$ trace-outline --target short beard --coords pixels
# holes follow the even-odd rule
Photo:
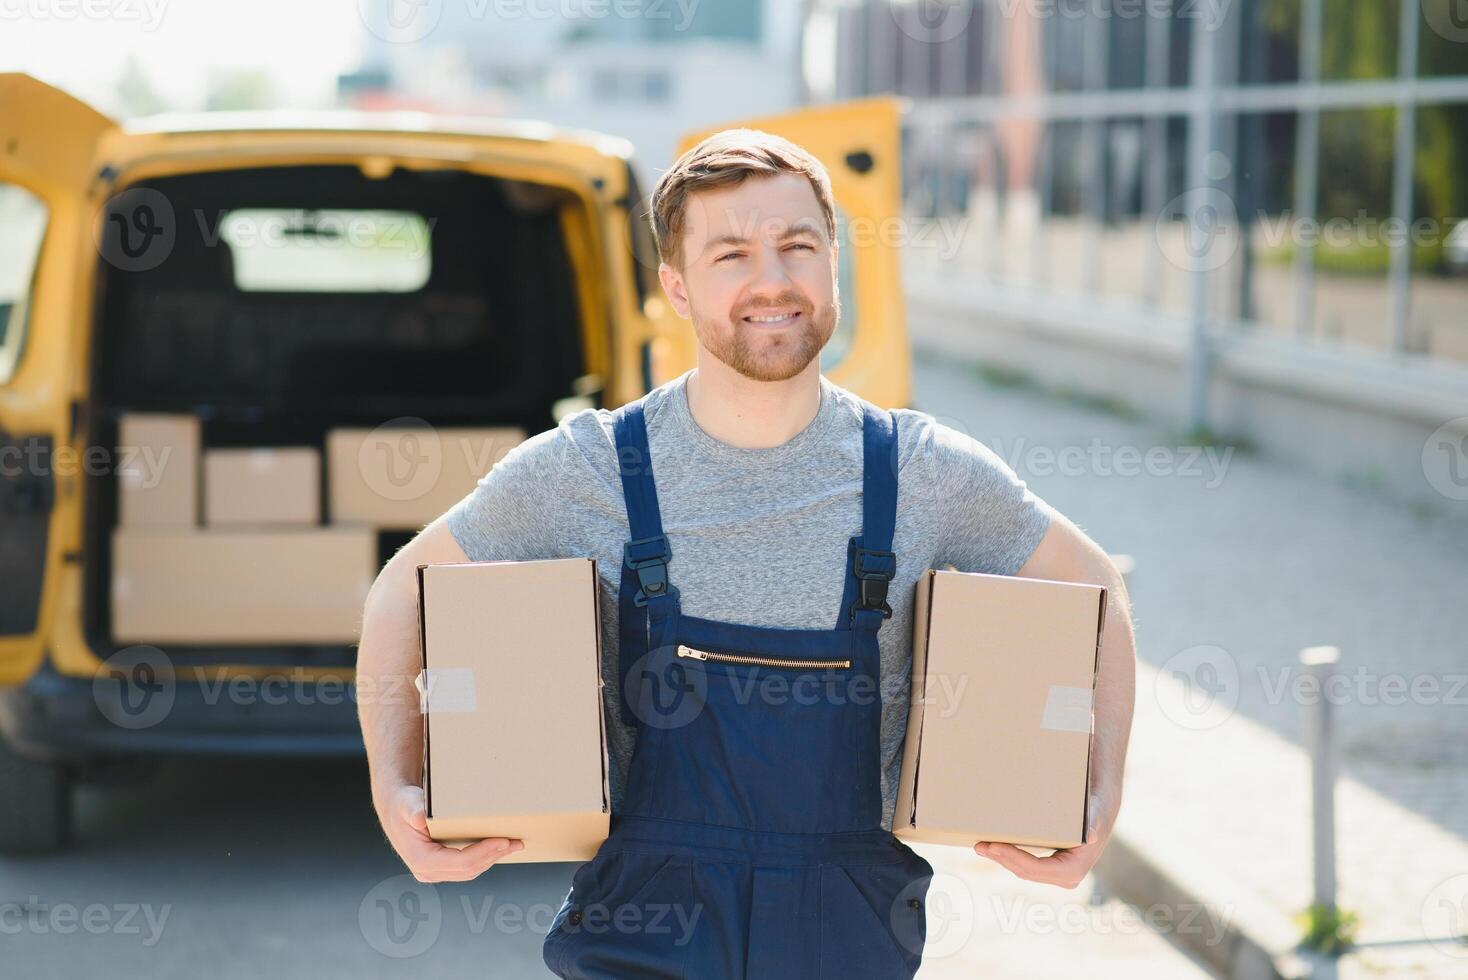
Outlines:
[[[754,343],[754,331],[759,329],[740,322],[724,321],[717,325],[692,309],[692,319],[696,335],[712,355],[742,376],[755,381],[774,382],[787,380],[802,373],[820,353],[833,334],[840,317],[840,296],[833,296],[833,300],[814,314],[805,317],[806,325],[799,333]]]

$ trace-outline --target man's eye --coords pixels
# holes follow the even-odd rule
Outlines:
[[[718,262],[722,262],[727,259],[741,257],[743,253],[727,253],[720,256],[714,261]]]
[[[811,251],[815,251],[814,247],[808,243],[792,243],[791,248],[802,248]]]

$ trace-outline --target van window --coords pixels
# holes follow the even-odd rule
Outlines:
[[[236,287],[243,291],[282,292],[415,292],[427,284],[431,270],[430,223],[420,214],[405,211],[320,209],[237,209],[223,215],[218,233],[230,250]]]
[[[0,183],[0,384],[8,383],[15,372],[24,340],[28,317],[28,298],[32,289],[35,270],[47,222],[47,209],[38,197],[19,186]]]

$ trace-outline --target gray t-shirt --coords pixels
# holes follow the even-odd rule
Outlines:
[[[650,392],[645,401],[648,438],[663,524],[672,552],[668,575],[680,593],[680,607],[690,616],[770,628],[835,628],[843,593],[848,538],[861,531],[863,412],[857,396],[822,377],[819,413],[806,428],[780,446],[754,449],[732,447],[703,431],[690,414],[684,385],[694,369]],[[884,829],[891,829],[909,702],[913,588],[922,571],[952,565],[964,571],[1012,574],[1023,565],[1049,526],[1052,512],[999,457],[979,442],[920,411],[900,408],[898,509],[894,537],[897,572],[888,594],[894,613],[880,628]],[[525,560],[580,556],[597,559],[601,592],[604,692],[613,808],[619,807],[636,731],[621,724],[618,703],[618,605],[622,552],[629,531],[609,409],[584,409],[511,450],[448,515],[448,527],[470,560]]]

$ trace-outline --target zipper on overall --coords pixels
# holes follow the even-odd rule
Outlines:
[[[812,659],[777,658],[737,654],[721,653],[701,650],[680,644],[676,651],[678,657],[708,661],[800,669],[850,668],[852,662],[848,659],[828,658]]]

